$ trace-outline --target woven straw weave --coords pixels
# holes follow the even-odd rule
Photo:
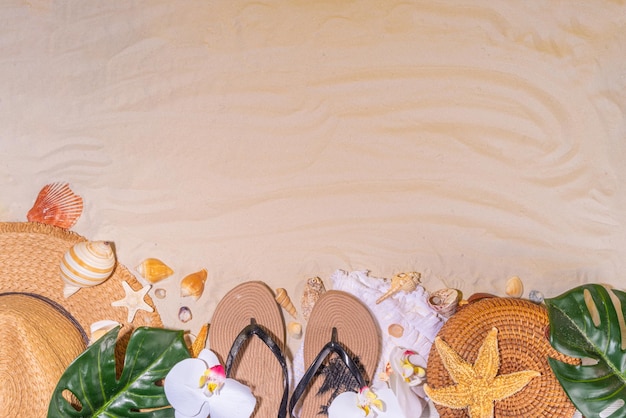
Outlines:
[[[498,330],[498,342],[500,357],[500,366],[498,374],[506,374],[518,371],[533,370],[540,372],[541,376],[533,378],[530,383],[519,392],[501,401],[495,402],[494,416],[499,417],[572,417],[576,409],[569,400],[550,368],[547,359],[551,357],[572,364],[577,364],[578,360],[561,354],[552,348],[546,336],[546,331],[549,324],[546,308],[526,300],[496,297],[483,299],[468,305],[452,316],[442,328],[438,335],[465,360],[473,364],[488,332],[495,326]],[[444,367],[434,344],[429,355],[427,370],[427,384],[435,389],[455,384]],[[456,410],[436,405],[441,417],[468,417],[467,410]]]
[[[66,299],[62,296],[64,284],[60,276],[60,262],[64,254],[71,246],[86,239],[73,232],[53,226],[37,223],[27,222],[23,223],[0,223],[0,293],[11,292],[21,292],[41,295],[63,306],[78,322],[86,331],[93,322],[105,319],[114,320],[124,325],[120,334],[126,335],[135,327],[144,325],[162,327],[162,322],[156,310],[151,313],[139,311],[130,325],[127,321],[127,309],[111,306],[111,302],[122,299],[125,294],[121,285],[121,281],[127,281],[132,288],[137,289],[142,287],[133,275],[122,265],[118,263],[112,276],[102,284],[89,288],[84,288]],[[146,301],[154,307],[152,300],[146,295]]]

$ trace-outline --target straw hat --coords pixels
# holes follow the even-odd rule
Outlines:
[[[128,324],[127,309],[111,306],[111,302],[125,298],[125,293],[121,284],[125,280],[134,290],[142,287],[133,275],[121,264],[117,264],[112,276],[102,284],[81,290],[66,299],[63,295],[64,284],[60,276],[60,261],[67,250],[76,243],[87,240],[76,233],[57,227],[36,223],[0,223],[0,317],[1,377],[13,376],[12,384],[0,384],[0,411],[22,411],[8,416],[44,416],[50,396],[62,372],[86,348],[88,330],[93,322],[107,319],[119,322],[122,326],[119,338],[127,340],[135,326],[163,327],[158,312],[139,311],[132,322]],[[35,403],[33,396],[38,391],[43,392],[45,407],[42,414],[35,414],[32,409]],[[151,299],[146,295],[146,302],[154,307]],[[10,362],[6,358],[16,358]],[[53,385],[49,391],[47,385]]]
[[[85,348],[85,336],[76,325],[75,320],[61,307],[41,297],[33,295],[14,293],[0,294],[0,379],[2,383],[0,393],[0,406],[4,416],[45,416],[51,396],[59,379],[72,359],[78,356]]]
[[[575,407],[569,400],[549,366],[547,359],[551,357],[570,364],[577,364],[579,360],[563,355],[552,348],[546,336],[546,330],[549,324],[547,312],[545,307],[523,299],[491,297],[472,302],[452,316],[441,329],[438,335],[466,361],[473,363],[476,359],[479,348],[483,343],[488,332],[494,327],[498,329],[498,343],[500,358],[499,374],[506,374],[526,370],[540,371],[541,376],[534,378],[522,391],[495,403],[495,417],[571,417],[575,412]],[[449,374],[445,369],[434,344],[429,355],[427,370],[428,385],[434,388],[446,387],[454,384]],[[441,417],[468,417],[467,410],[457,410],[435,405]]]

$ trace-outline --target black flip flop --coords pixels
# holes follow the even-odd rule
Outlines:
[[[230,377],[231,370],[240,349],[250,337],[257,336],[272,352],[281,366],[283,373],[284,389],[280,407],[278,414],[278,418],[287,418],[287,406],[289,390],[289,381],[287,365],[284,355],[279,346],[262,327],[257,324],[254,318],[251,317],[250,324],[241,331],[236,338],[228,354],[225,366],[226,376]]]
[[[359,368],[355,362],[338,341],[337,334],[337,329],[333,327],[332,330],[331,341],[326,344],[309,367],[296,387],[289,403],[289,409],[291,418],[295,418],[294,413],[295,407],[304,393],[305,393],[313,377],[315,376],[323,362],[330,354],[335,353],[344,364],[356,380],[360,388],[367,385]]]

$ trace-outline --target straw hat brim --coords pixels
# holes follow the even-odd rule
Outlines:
[[[40,296],[18,293],[0,293],[0,377],[1,384],[0,399],[3,416],[45,416],[50,398],[59,379],[71,361],[84,350],[87,342],[86,336],[81,333],[74,319],[59,305]]]
[[[360,368],[365,381],[368,385],[373,381],[376,368],[381,355],[382,343],[380,330],[377,322],[369,310],[360,300],[348,293],[336,290],[329,290],[322,295],[315,304],[308,321],[304,338],[303,353],[305,370],[309,368],[325,345],[331,341],[333,328],[337,329],[337,340]],[[302,395],[301,417],[317,417],[321,410],[328,406],[334,396],[353,388],[346,388],[334,387],[329,390],[319,390],[324,386],[340,386],[346,383],[344,379],[352,381],[352,377],[348,375],[347,369],[343,369],[346,376],[332,376],[322,373],[313,378],[307,391]],[[334,382],[325,379],[340,380]],[[332,361],[334,354],[328,359]]]
[[[546,328],[550,325],[545,307],[522,299],[490,297],[469,304],[452,316],[441,329],[438,334],[446,343],[464,359],[470,363],[474,363],[479,349],[489,331],[494,327],[498,329],[498,344],[500,356],[500,366],[498,374],[506,374],[526,370],[534,370],[540,372],[541,376],[535,378],[519,392],[503,400],[495,402],[494,414],[498,417],[571,417],[576,410],[563,390],[548,364],[548,356],[575,365],[579,360],[560,354],[551,346],[546,336]],[[445,368],[434,344],[429,355],[427,367],[427,384],[434,389],[455,385]],[[441,417],[468,417],[467,410],[457,410],[435,405]]]
[[[63,293],[64,284],[60,275],[60,262],[66,251],[75,244],[87,239],[71,231],[45,224],[30,222],[2,222],[0,226],[0,293],[13,292],[20,292],[40,295],[58,304],[68,311],[86,332],[92,323],[106,319],[116,321],[123,325],[120,338],[128,337],[133,329],[139,326],[163,327],[162,321],[149,295],[145,297],[146,302],[154,308],[154,312],[138,311],[131,324],[127,320],[127,308],[110,306],[112,302],[124,298],[125,294],[121,282],[125,281],[135,290],[142,288],[136,277],[118,262],[112,276],[102,284],[80,290],[68,298],[64,298]]]
[[[209,345],[224,365],[227,361],[227,357],[233,343],[241,331],[250,324],[252,319],[272,338],[282,352],[285,353],[285,325],[281,310],[274,297],[274,293],[265,283],[258,281],[250,281],[238,285],[229,291],[219,302],[214,312],[209,329]],[[258,338],[252,337],[247,340],[240,349],[232,367],[230,377],[248,386],[256,397],[257,403],[253,417],[264,417],[277,416],[284,390],[283,369],[268,346]]]

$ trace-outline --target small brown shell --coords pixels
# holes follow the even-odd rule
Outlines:
[[[507,280],[505,287],[505,293],[509,296],[515,298],[520,298],[524,292],[524,288],[523,283],[519,277],[513,276]]]
[[[312,277],[307,280],[301,299],[301,303],[302,315],[304,319],[308,321],[309,317],[314,305],[322,294],[326,292],[326,290],[323,281],[318,277]]]
[[[384,294],[375,302],[378,304],[400,291],[403,291],[407,293],[414,291],[417,287],[420,282],[421,274],[417,272],[411,272],[407,273],[399,273],[393,276],[390,287],[385,294]]]
[[[206,279],[207,279],[207,272],[206,268],[201,270],[190,274],[183,278],[180,283],[181,295],[183,297],[192,296],[195,300],[199,299],[203,292]]]
[[[156,258],[147,258],[140,263],[136,268],[136,269],[144,279],[153,284],[165,279],[171,276],[175,272],[162,261]]]
[[[44,223],[66,229],[71,228],[76,222],[81,215],[83,210],[83,199],[72,191],[67,183],[52,183],[43,187],[38,196],[33,206],[27,214],[28,221]]]
[[[289,335],[293,338],[296,339],[300,339],[302,336],[302,325],[298,322],[289,322],[287,326],[287,330]]]
[[[276,294],[275,299],[279,305],[289,313],[293,318],[297,318],[297,311],[285,289],[283,288],[276,289]]]
[[[391,324],[388,328],[388,334],[393,337],[397,338],[401,338],[404,333],[404,328],[402,325],[394,323],[395,324]]]

